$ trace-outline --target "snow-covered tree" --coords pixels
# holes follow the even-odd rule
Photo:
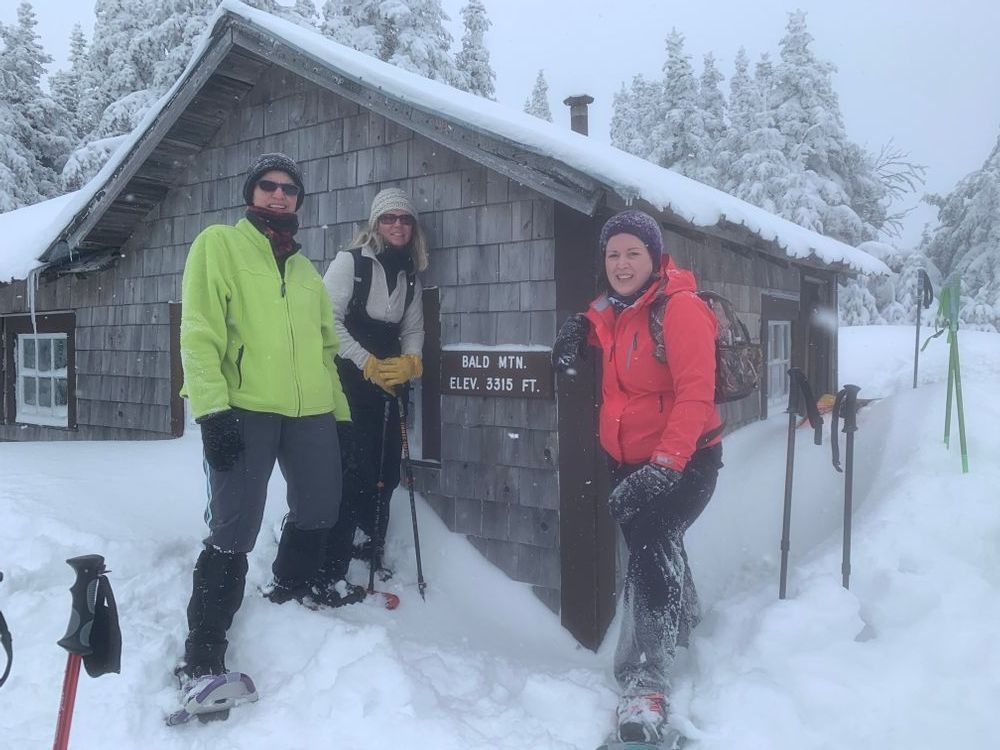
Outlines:
[[[662,114],[652,133],[653,151],[650,158],[658,164],[691,176],[702,173],[702,165],[710,164],[712,149],[706,138],[704,123],[698,100],[698,83],[694,75],[689,56],[684,50],[684,36],[674,28],[666,41],[667,59],[663,67],[664,74],[662,103],[660,107]]]
[[[936,263],[948,277],[961,274],[963,323],[986,329],[1000,327],[1000,137],[997,142],[981,168],[963,178],[948,196],[930,195],[928,199],[938,210],[938,225],[921,245],[921,250]]]
[[[106,107],[117,100],[139,90],[149,88],[153,81],[155,60],[148,58],[147,32],[152,16],[149,0],[97,0],[95,7],[95,26],[89,54],[90,61],[84,83],[85,94],[82,101],[82,116],[85,122],[98,123]],[[111,135],[91,131],[90,138]]]
[[[319,28],[320,18],[315,3],[311,0],[296,0],[295,4],[291,10],[292,16],[297,23],[315,28]]]
[[[5,165],[4,172],[10,177],[16,175],[24,184],[12,183],[13,193],[7,202],[26,206],[44,197],[51,197],[61,193],[58,175],[71,147],[71,129],[68,114],[58,102],[41,88],[41,79],[51,58],[41,47],[36,29],[37,20],[30,3],[22,2],[17,9],[18,23],[12,26],[0,26],[0,98],[6,110],[0,126],[4,134],[4,148],[0,156]]]
[[[409,0],[405,3],[395,0],[388,4],[388,13],[396,31],[391,53],[386,59],[389,63],[431,79],[453,84],[459,79],[450,51],[453,39],[445,24],[449,19],[439,0]]]
[[[548,98],[548,85],[544,75],[544,70],[540,69],[537,75],[535,83],[530,96],[525,102],[524,107],[525,112],[541,119],[551,122],[553,120]]]
[[[387,59],[387,53],[383,49],[383,37],[390,34],[388,19],[380,14],[380,0],[325,0],[322,11],[321,30],[325,34],[342,44],[379,59]]]
[[[88,62],[87,53],[87,40],[80,25],[75,23],[71,33],[70,44],[69,69],[58,71],[49,76],[49,86],[52,96],[69,116],[71,134],[74,144],[79,142],[89,129],[90,124],[80,121],[79,114],[84,93],[83,89],[84,77]]]
[[[796,221],[854,245],[876,238],[885,225],[890,197],[885,185],[879,179],[874,158],[848,139],[832,77],[835,66],[817,58],[812,50],[812,37],[806,27],[805,12],[790,12],[786,32],[781,41],[780,62],[775,71],[773,88],[775,125],[784,138],[785,157],[804,174],[803,188],[814,193],[795,203]]]
[[[461,42],[461,49],[456,56],[455,65],[458,74],[457,87],[492,100],[495,95],[495,73],[491,65],[489,52],[484,37],[492,24],[487,15],[485,6],[481,0],[469,0],[460,12],[463,21],[464,31]]]
[[[650,161],[653,151],[652,135],[655,127],[662,119],[661,104],[663,100],[663,86],[661,81],[649,81],[640,74],[635,76],[627,89],[624,83],[613,99],[613,113],[611,123],[611,142],[613,146]]]
[[[723,77],[716,66],[714,55],[710,52],[703,57],[703,69],[698,88],[698,106],[702,117],[708,160],[698,165],[698,170],[691,176],[713,186],[720,187],[720,178],[718,156],[726,128],[727,112],[727,105],[720,87]]]
[[[155,58],[152,80],[146,83],[150,93],[158,97],[172,86],[190,61],[195,42],[205,30],[208,19],[215,9],[215,0],[163,0],[155,4],[155,15],[146,34],[142,48]]]
[[[448,18],[439,0],[327,0],[323,7],[321,28],[324,33],[345,45],[431,79],[452,83],[457,80],[457,73],[450,52],[452,37],[444,25]]]

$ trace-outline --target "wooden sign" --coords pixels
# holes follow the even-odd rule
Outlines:
[[[441,352],[441,394],[550,399],[554,397],[553,376],[549,351],[536,351],[487,349],[483,350],[445,350]]]

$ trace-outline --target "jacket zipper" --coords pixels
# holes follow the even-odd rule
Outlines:
[[[628,356],[626,362],[626,370],[630,369],[633,357],[637,349],[638,341],[638,331],[634,335],[633,341],[630,347],[628,352]]]
[[[245,345],[240,345],[235,363],[238,371],[238,389],[242,388],[243,381],[242,362],[245,351]]]
[[[292,325],[292,317],[289,302],[286,291],[286,280],[285,276],[287,264],[292,258],[287,258],[284,264],[279,264],[275,258],[275,265],[279,273],[281,279],[280,294],[285,303],[286,320],[289,336],[289,344],[291,351],[291,363],[292,376],[295,386],[296,406],[295,410],[296,416],[301,416],[302,404],[301,384],[296,371],[295,342],[294,329]]]

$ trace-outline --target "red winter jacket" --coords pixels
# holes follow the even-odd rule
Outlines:
[[[715,316],[695,293],[696,285],[693,273],[675,267],[668,255],[661,261],[660,278],[638,301],[617,315],[606,294],[593,301],[585,314],[592,324],[589,343],[603,352],[602,403],[600,411],[600,441],[605,451],[619,463],[636,464],[653,462],[681,472],[698,446],[699,438],[723,424],[714,401],[716,360],[715,347],[717,324]],[[650,330],[649,309],[655,296],[662,292],[672,296],[665,307],[663,330],[667,364],[654,358],[654,344]],[[717,436],[705,444],[716,444],[721,439]]]

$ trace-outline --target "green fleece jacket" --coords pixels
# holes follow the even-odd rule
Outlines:
[[[338,420],[350,420],[350,412],[333,359],[338,349],[331,303],[320,275],[307,257],[297,253],[287,258],[283,278],[267,238],[244,217],[234,226],[212,225],[197,235],[188,255],[183,276],[181,338],[184,385],[181,394],[189,399],[196,418],[233,407],[294,417],[333,412]]]

